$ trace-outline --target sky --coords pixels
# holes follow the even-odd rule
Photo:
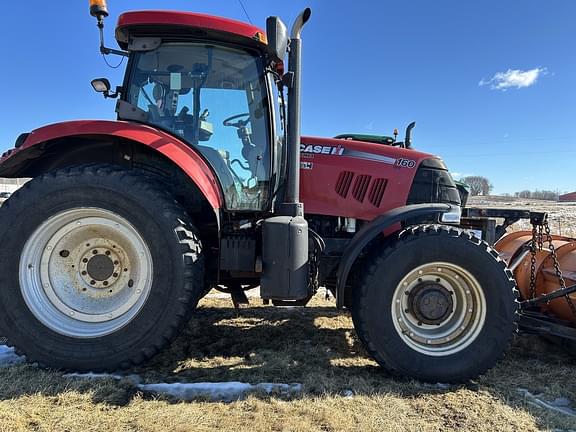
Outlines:
[[[371,1],[317,0],[281,2],[257,0],[242,0],[246,13],[238,0],[214,0],[207,2],[176,0],[107,0],[111,15],[106,22],[107,45],[115,47],[114,26],[120,12],[137,9],[176,9],[217,15],[254,23],[264,29],[266,16],[279,15],[289,26],[302,8],[311,6],[313,16],[304,30],[302,126],[303,135],[334,136],[345,132],[390,135],[395,127],[402,131],[413,119],[417,122],[412,141],[417,149],[442,156],[455,176],[483,175],[493,183],[495,193],[512,193],[525,189],[575,191],[574,169],[576,164],[576,0],[493,0],[471,1],[453,0]],[[117,69],[109,69],[98,52],[98,35],[94,19],[88,14],[88,0],[56,2],[7,2],[2,7],[0,82],[4,84],[0,116],[0,151],[10,148],[19,134],[56,121],[96,118],[115,119],[114,101],[106,100],[92,91],[90,79],[107,76],[114,86],[121,84],[124,64]],[[109,62],[116,66],[118,59],[110,56]]]

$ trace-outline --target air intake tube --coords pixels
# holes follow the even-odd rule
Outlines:
[[[405,147],[407,148],[411,148],[412,140],[411,136],[412,130],[415,126],[416,124],[414,121],[407,126],[405,137]]]

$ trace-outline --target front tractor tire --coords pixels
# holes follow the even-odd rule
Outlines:
[[[505,354],[517,329],[517,291],[512,275],[498,255],[488,244],[458,229],[442,226],[417,226],[403,232],[395,243],[383,250],[374,252],[365,259],[366,271],[353,288],[351,309],[355,327],[359,337],[368,351],[379,364],[393,375],[410,377],[429,382],[460,383],[477,377],[493,366]]]
[[[82,371],[114,370],[142,363],[157,353],[169,343],[188,320],[204,290],[203,277],[204,266],[201,242],[190,219],[173,198],[150,178],[140,173],[106,165],[96,165],[62,170],[35,178],[12,196],[0,209],[0,333],[30,361],[49,367]]]

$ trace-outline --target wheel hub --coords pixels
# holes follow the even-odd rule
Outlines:
[[[114,269],[114,265],[112,261],[107,256],[103,255],[97,255],[92,258],[88,261],[87,267],[88,275],[92,278],[98,281],[104,281],[112,276]]]
[[[113,285],[119,280],[122,273],[123,264],[120,254],[113,249],[102,247],[92,248],[87,246],[85,251],[80,260],[78,266],[81,276],[85,283],[95,288],[107,288]]]
[[[409,302],[409,309],[420,322],[427,324],[433,325],[442,323],[453,311],[453,305],[452,296],[448,290],[443,286],[434,282],[423,282],[415,287],[410,293]]]

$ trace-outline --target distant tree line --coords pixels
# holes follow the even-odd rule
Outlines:
[[[473,196],[477,196],[481,195],[484,196],[489,195],[493,188],[493,186],[487,178],[482,176],[468,176],[460,179],[460,181],[466,184],[470,187],[470,194]],[[529,199],[546,200],[557,201],[559,198],[559,191],[541,190],[532,191],[528,190],[523,190],[514,194],[506,193],[502,196],[521,198],[522,199]]]
[[[514,196],[518,198],[531,199],[546,200],[550,200],[554,201],[558,200],[559,194],[557,191],[541,190],[529,191],[531,190],[523,190],[514,194]]]
[[[484,196],[489,195],[493,188],[493,186],[489,180],[485,177],[481,176],[468,176],[460,179],[460,181],[466,184],[470,187],[470,194],[473,196],[483,195]]]

